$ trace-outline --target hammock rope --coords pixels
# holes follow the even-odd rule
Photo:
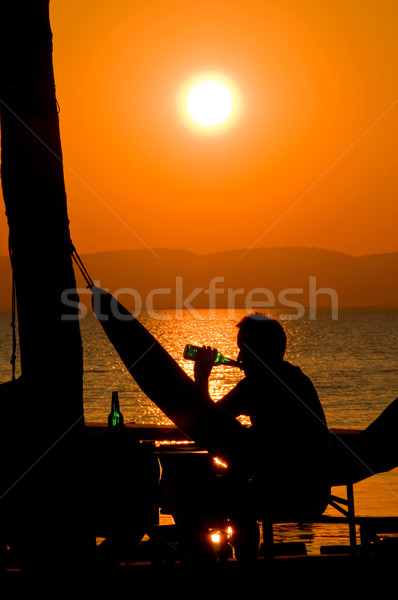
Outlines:
[[[16,349],[17,345],[16,332],[16,285],[14,273],[13,263],[12,250],[9,242],[9,251],[11,267],[12,275],[12,318],[11,322],[12,334],[12,352],[10,361],[12,368],[12,381],[15,381],[16,377]]]
[[[17,319],[16,302],[16,284],[13,265],[13,256],[10,241],[9,243],[9,253],[11,266],[12,278],[11,308],[12,316],[10,325],[12,329],[12,350],[10,362],[12,369],[12,381],[15,381],[16,377],[16,354],[17,344],[16,323]],[[94,283],[89,274],[84,264],[72,243],[71,255],[87,284],[87,288],[91,289],[95,287]]]
[[[15,381],[16,377],[16,348],[17,344],[16,333],[16,292],[15,279],[13,274],[12,276],[12,319],[11,323],[12,331],[12,353],[10,362],[12,366],[12,381]]]
[[[72,258],[76,264],[80,271],[87,284],[87,288],[91,289],[95,287],[94,283],[89,274],[74,246],[72,244],[72,249],[71,254]]]

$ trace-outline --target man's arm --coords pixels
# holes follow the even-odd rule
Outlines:
[[[214,365],[214,360],[218,350],[203,346],[198,352],[194,365],[194,375],[195,383],[206,398],[211,399],[209,392],[209,388],[208,383],[211,372]]]
[[[205,397],[211,400],[208,383],[211,372],[214,365],[214,359],[218,351],[209,347],[202,347],[198,353],[194,366],[194,374],[195,382]],[[245,392],[246,387],[245,380],[242,380],[229,392],[220,400],[216,404],[221,409],[235,417],[237,417],[243,414],[247,414],[245,404],[245,400],[247,403],[247,398]]]
[[[242,415],[248,415],[247,408],[247,395],[245,392],[246,384],[245,380],[242,380],[220,400],[217,402],[217,406],[223,410],[229,413],[235,417]]]

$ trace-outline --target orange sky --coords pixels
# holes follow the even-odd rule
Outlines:
[[[398,48],[396,40],[398,4],[395,0],[300,0],[231,0],[202,2],[143,0],[50,0],[51,23],[54,36],[54,63],[72,238],[79,253],[118,249],[174,247],[204,252],[274,246],[313,246],[358,254],[397,251],[397,202]],[[237,124],[225,133],[207,139],[184,127],[175,105],[180,84],[196,73],[208,69],[224,72],[239,85],[245,106]],[[7,226],[3,208],[0,217],[0,254],[7,254]]]

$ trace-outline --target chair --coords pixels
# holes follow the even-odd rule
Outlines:
[[[316,523],[347,524],[348,528],[349,546],[350,553],[355,554],[357,550],[357,545],[356,522],[353,486],[352,482],[345,483],[346,491],[346,498],[331,493],[327,504],[343,516],[322,515],[310,520],[297,521],[279,520],[272,521],[265,519],[260,520],[262,527],[262,533],[263,553],[264,557],[271,558],[277,554],[274,542],[274,525],[285,523]],[[295,544],[286,544],[286,550],[282,552],[279,549],[278,553],[285,554],[288,549],[292,550],[292,554],[306,554],[305,545],[303,544],[293,543]],[[327,547],[323,546],[320,553],[329,553],[331,550],[336,551],[336,547]]]
[[[348,523],[349,533],[350,547],[352,551],[355,551],[357,545],[355,509],[354,498],[353,483],[349,481],[346,485],[346,498],[342,498],[333,494],[331,494],[329,501],[329,505],[344,516],[345,518],[323,516],[320,522],[343,523]]]

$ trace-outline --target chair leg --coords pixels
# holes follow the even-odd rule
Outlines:
[[[356,553],[357,549],[356,520],[354,498],[353,483],[346,483],[346,499],[333,495],[330,496],[329,503],[334,509],[343,514],[346,518],[348,523],[349,533],[350,549],[352,553]]]
[[[348,512],[349,532],[350,546],[352,551],[354,552],[356,551],[357,539],[356,534],[355,513],[354,496],[353,487],[353,483],[349,483],[347,486],[347,500]]]

